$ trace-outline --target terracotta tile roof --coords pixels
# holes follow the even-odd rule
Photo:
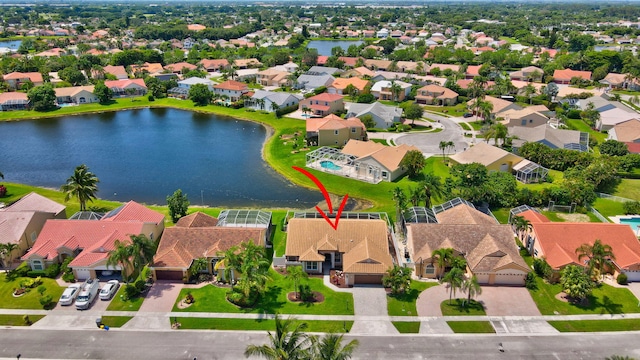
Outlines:
[[[592,73],[589,71],[579,71],[568,69],[562,70],[554,70],[553,76],[554,80],[569,81],[574,77],[578,77],[586,80],[590,80]]]
[[[82,91],[87,91],[91,93],[93,93],[94,89],[94,85],[89,85],[87,86],[77,86],[69,87],[55,88],[54,90],[57,97],[74,96]]]
[[[497,223],[495,219],[465,204],[460,204],[437,214],[436,215],[439,224],[475,224],[496,225]]]
[[[523,217],[531,223],[550,222],[550,221],[547,217],[542,214],[535,211],[530,210],[526,210],[518,215]]]
[[[357,57],[345,57],[344,56],[337,58],[342,61],[343,61],[345,65],[351,67],[355,67],[356,64],[359,58]]]
[[[225,67],[229,66],[229,63],[227,59],[203,59],[199,62],[205,69],[213,67],[215,68],[220,67]]]
[[[342,153],[355,156],[360,160],[369,157],[374,159],[388,170],[392,172],[400,167],[400,163],[404,157],[408,152],[413,150],[420,151],[417,147],[404,144],[392,147],[369,141],[368,142],[350,139],[343,149]]]
[[[103,83],[109,88],[121,88],[125,89],[131,87],[131,85],[136,85],[138,86],[133,86],[133,88],[137,87],[141,87],[145,89],[147,88],[146,84],[144,83],[144,79],[138,78],[136,79],[130,79],[112,80],[108,80]]]
[[[515,158],[521,158],[500,148],[490,145],[484,142],[478,142],[477,144],[460,153],[455,154],[450,156],[451,159],[460,164],[468,164],[476,162],[486,166],[488,166],[507,156],[512,156]]]
[[[346,89],[349,85],[353,85],[357,89],[362,92],[369,83],[369,81],[355,77],[350,78],[339,78],[335,79],[333,83],[329,86],[342,90]]]
[[[43,81],[42,75],[38,72],[29,72],[25,73],[17,72],[13,72],[3,76],[4,81],[11,80],[20,80],[28,78],[28,79],[34,83],[42,83]]]
[[[35,211],[51,213],[56,214],[56,215],[64,212],[67,207],[47,198],[38,194],[34,192],[31,192],[23,197],[19,200],[10,206],[4,209],[1,209],[0,211]]]
[[[240,67],[256,66],[257,67],[262,66],[261,62],[255,58],[251,58],[247,59],[237,59],[234,61],[234,65]]]
[[[253,228],[209,227],[172,227],[165,230],[158,246],[158,250],[154,258],[153,263],[154,267],[188,268],[193,260],[202,257],[210,258],[217,257],[219,252],[223,252],[234,246],[241,244],[242,242],[251,241],[260,245],[265,237],[265,229]]]
[[[185,68],[189,70],[193,70],[197,69],[197,66],[191,64],[186,62],[181,62],[177,63],[171,64],[164,66],[164,69],[169,70],[173,72],[180,71]]]
[[[114,66],[108,65],[103,67],[104,72],[107,73],[111,74],[119,78],[122,77],[127,78],[128,74],[124,66]]]
[[[388,250],[388,237],[386,223],[382,220],[363,220],[341,219],[336,231],[323,219],[308,219],[294,218],[289,221],[287,228],[286,256],[313,257],[313,261],[324,261],[324,256],[318,256],[311,254],[314,249],[331,248],[335,247],[339,252],[343,253],[343,268],[345,272],[365,274],[382,274],[389,268],[393,266],[393,262]]]
[[[148,208],[134,201],[130,201],[106,214],[101,221],[125,222],[132,221],[159,224],[164,222],[164,215]]]
[[[640,152],[640,143],[625,142],[630,153],[639,154]]]
[[[328,102],[341,101],[344,97],[338,94],[321,93],[312,97],[309,97],[308,100],[319,101],[324,101]]]
[[[640,243],[629,225],[625,224],[596,223],[545,222],[532,224],[537,241],[543,251],[539,255],[545,257],[550,265],[556,270],[570,263],[583,264],[585,259],[579,260],[575,250],[583,244],[593,244],[597,238],[604,244],[610,245],[616,258],[614,262],[619,268],[624,269],[640,263]]]
[[[214,86],[214,89],[228,90],[239,91],[247,90],[248,88],[247,84],[240,82],[232,80],[228,80],[224,82]]]
[[[357,127],[364,129],[366,128],[359,118],[355,118],[343,119],[333,114],[331,114],[323,118],[311,118],[306,121],[306,132],[316,132],[321,129],[326,130],[337,130],[346,128]]]
[[[479,71],[482,66],[483,65],[470,65],[467,67],[466,74],[468,75],[475,76],[479,76]]]
[[[3,92],[5,93],[0,93],[0,104],[3,104],[8,101],[15,100],[22,100],[27,101],[29,96],[25,93],[21,92]]]
[[[196,212],[191,214],[190,214],[179,219],[175,226],[178,227],[194,228],[199,227],[212,227],[217,225],[218,219],[214,217],[208,215],[202,212]]]
[[[432,97],[433,94],[436,94],[436,99],[455,99],[459,94],[454,91],[442,86],[431,84],[418,89],[417,92],[417,96],[424,97]],[[429,95],[422,95],[423,92],[425,92]]]
[[[442,64],[434,63],[429,66],[429,69],[439,68],[442,71],[449,69],[453,71],[454,72],[458,72],[460,68],[460,66],[459,65],[449,64]]]

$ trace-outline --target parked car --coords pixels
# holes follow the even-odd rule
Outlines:
[[[100,299],[103,300],[109,300],[114,296],[117,291],[119,287],[119,282],[116,280],[110,280],[103,286],[99,294]]]
[[[98,294],[99,290],[99,283],[97,279],[88,279],[83,283],[79,294],[76,300],[75,304],[77,309],[82,310],[88,309],[96,298]]]
[[[471,113],[464,113],[463,116],[464,118],[468,118],[473,117],[473,114]]]
[[[72,305],[74,301],[77,297],[80,291],[80,289],[82,285],[80,284],[72,284],[66,289],[65,289],[62,295],[59,300],[60,305],[67,306],[68,306]]]

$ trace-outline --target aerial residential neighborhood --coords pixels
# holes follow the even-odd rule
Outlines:
[[[640,7],[635,3],[445,3],[348,2],[342,3],[220,2],[133,3],[87,2],[24,4],[18,0],[0,6],[0,266],[0,325],[7,344],[0,348],[0,356],[22,358],[285,358],[289,359],[360,358],[461,358],[478,357],[631,359],[640,355],[633,339],[640,327]],[[89,338],[98,332],[115,353],[91,352]],[[195,339],[215,333],[215,349],[206,354]],[[80,345],[65,350],[55,332],[63,330]],[[154,333],[166,346],[152,346]]]

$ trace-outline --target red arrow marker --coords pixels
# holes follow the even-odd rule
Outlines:
[[[312,174],[306,170],[299,167],[293,166],[292,168],[300,172],[306,176],[313,181],[320,190],[323,195],[328,206],[329,211],[329,215],[333,215],[333,209],[331,200],[329,195],[326,189],[322,183]],[[348,198],[348,194],[345,195],[338,209],[334,223],[322,209],[318,206],[316,206],[316,209],[325,220],[336,230],[337,230],[339,220]]]

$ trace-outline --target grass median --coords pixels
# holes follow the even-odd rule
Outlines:
[[[269,319],[252,319],[206,318],[182,317],[171,318],[172,321],[177,321],[180,325],[180,329],[222,330],[257,330],[271,331],[275,330],[275,320]],[[337,333],[342,333],[349,332],[353,325],[353,321],[319,321],[293,320],[297,323],[302,322],[307,324],[306,332]]]

